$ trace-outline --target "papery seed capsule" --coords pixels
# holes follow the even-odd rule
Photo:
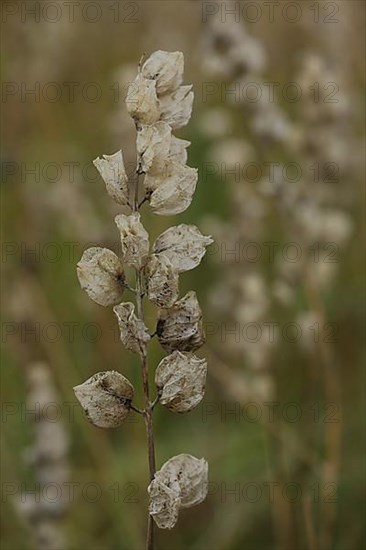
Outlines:
[[[122,375],[115,371],[106,371],[97,373],[80,385],[73,387],[76,396],[82,406],[89,421],[96,426],[104,428],[111,428],[118,427],[128,415],[134,394],[134,389],[131,383]]]
[[[180,508],[189,508],[199,504],[206,498],[208,487],[208,465],[205,459],[198,459],[188,454],[180,454],[168,460],[155,475],[148,488],[150,499],[149,511],[159,528],[165,529],[169,529],[173,528],[177,521]]]
[[[178,138],[172,135],[170,148],[168,156],[170,160],[178,162],[182,164],[186,164],[187,160],[187,149],[192,143],[189,141]]]
[[[154,174],[162,172],[167,161],[171,145],[172,136],[171,135],[171,127],[166,123],[161,121],[152,125],[142,126],[137,135],[137,142],[136,142],[138,157],[138,162],[139,170],[144,173]]]
[[[186,351],[194,351],[203,345],[205,341],[202,319],[202,313],[196,295],[195,291],[190,291],[182,298],[174,304],[174,306],[168,309],[160,309],[157,326],[157,334],[160,344],[166,351],[171,352],[175,350]]]
[[[92,247],[85,251],[77,265],[77,274],[81,286],[87,293],[91,299],[100,305],[105,306],[113,305],[120,302],[125,286],[123,265],[120,259],[111,251],[107,249],[98,247]]]
[[[173,267],[170,261],[163,255],[160,256],[152,255],[148,260],[145,270],[147,285],[147,294],[149,299],[159,307],[164,308],[170,308],[177,300],[179,295],[179,291],[178,287],[179,283],[179,278],[178,273]]]
[[[158,255],[162,254],[167,257],[178,272],[182,272],[190,270],[198,266],[206,251],[206,246],[210,245],[213,241],[212,237],[202,235],[198,228],[193,225],[180,224],[180,225],[169,228],[159,236],[154,245],[154,252]]]
[[[146,355],[146,345],[150,338],[148,330],[143,321],[134,314],[135,308],[132,303],[127,302],[115,306],[113,310],[117,317],[119,325],[121,341],[129,351],[142,355]]]
[[[184,60],[183,53],[178,51],[174,52],[170,52],[159,50],[151,55],[144,63],[142,69],[142,75],[146,78],[156,80],[156,88],[158,95],[169,93],[175,91],[179,86],[183,80]]]
[[[160,395],[160,403],[173,412],[180,413],[189,412],[200,403],[204,395],[207,370],[207,360],[201,359],[190,353],[182,353],[176,350],[172,354],[164,358],[157,367],[155,374],[155,383]]]
[[[150,205],[155,214],[164,215],[173,215],[181,213],[187,209],[190,205],[195,191],[198,178],[197,169],[189,167],[173,161],[171,161],[166,168],[164,174],[155,178],[146,177],[144,182],[148,190],[154,189],[150,197]]]
[[[149,512],[153,517],[155,522],[160,529],[172,529],[177,522],[180,508],[181,506],[179,482],[172,483],[168,480],[162,479],[157,472],[154,479],[149,485],[148,490],[150,497]]]
[[[141,124],[152,124],[158,121],[160,117],[160,108],[156,93],[156,81],[144,78],[141,74],[138,74],[134,81],[129,85],[126,100],[126,107],[131,117],[137,122]]]
[[[103,155],[102,158],[98,158],[93,161],[94,166],[96,167],[103,179],[106,185],[106,189],[108,193],[114,201],[121,205],[128,205],[129,201],[129,195],[128,178],[125,170],[122,152],[121,150],[112,155]]]
[[[131,267],[139,269],[145,265],[149,252],[149,236],[147,232],[140,221],[140,214],[134,213],[128,216],[122,214],[115,216],[115,222],[120,232],[121,239],[122,255],[124,263]]]
[[[161,120],[163,120],[169,124],[173,129],[177,129],[186,125],[189,121],[191,117],[193,104],[194,95],[192,91],[192,85],[184,85],[186,86],[181,86],[174,92],[160,97]]]

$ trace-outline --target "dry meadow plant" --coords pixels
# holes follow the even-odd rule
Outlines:
[[[159,236],[150,251],[149,236],[141,221],[140,208],[147,201],[155,214],[165,216],[183,213],[191,203],[198,177],[197,170],[186,165],[189,142],[175,137],[171,132],[186,125],[191,117],[193,94],[191,85],[182,85],[184,64],[183,53],[156,51],[144,63],[140,62],[136,78],[129,86],[126,99],[126,107],[135,124],[137,135],[136,143],[137,155],[135,182],[130,181],[126,173],[122,151],[96,159],[94,163],[105,183],[107,192],[116,203],[131,210],[130,215],[118,214],[115,220],[121,239],[121,256],[105,248],[93,247],[85,251],[77,267],[79,282],[90,298],[101,306],[112,306],[118,321],[121,341],[129,351],[140,356],[145,407],[143,411],[134,405],[135,388],[121,373],[114,371],[99,372],[73,389],[89,421],[102,428],[114,428],[121,425],[131,410],[143,416],[146,425],[150,482],[148,489],[150,499],[146,549],[154,548],[153,521],[162,529],[172,529],[178,520],[179,509],[191,507],[202,502],[207,495],[208,466],[206,460],[186,454],[171,457],[157,472],[155,462],[153,419],[154,406],[159,402],[173,412],[186,413],[198,405],[203,398],[207,368],[206,361],[195,356],[194,352],[205,343],[201,309],[195,292],[191,291],[179,299],[178,274],[193,269],[199,264],[212,239],[201,234],[196,226],[183,224],[169,228]],[[168,355],[159,364],[155,372],[156,393],[153,399],[149,381],[148,344],[155,335]],[[152,335],[145,324],[143,302],[145,297],[158,307],[156,330]],[[126,288],[135,295],[135,304],[121,301]],[[127,270],[134,274],[134,282],[129,281]]]

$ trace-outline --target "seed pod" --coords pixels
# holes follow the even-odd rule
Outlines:
[[[73,387],[76,396],[84,410],[89,421],[96,426],[104,428],[111,428],[118,427],[128,415],[134,394],[134,389],[131,383],[122,375],[115,371],[106,371],[97,373],[80,385]]]
[[[155,174],[163,171],[168,157],[171,145],[171,127],[166,123],[161,121],[151,125],[141,127],[137,134],[137,149],[139,170],[145,173]]]
[[[124,286],[125,282],[123,266],[121,260],[111,251],[107,249],[98,247],[93,247],[84,251],[81,259],[77,265],[77,274],[81,286],[87,293],[91,299],[100,305],[105,306],[113,305],[119,303],[125,287]]]
[[[160,178],[145,178],[145,184],[148,189],[155,188],[150,197],[150,204],[154,212],[161,215],[173,215],[178,214],[186,210],[191,203],[193,195],[195,191],[198,177],[197,169],[172,161],[167,166],[166,171]]]
[[[183,353],[175,350],[172,354],[164,358],[157,367],[155,375],[155,382],[160,394],[160,403],[164,405],[173,412],[180,413],[189,412],[200,403],[204,395],[207,370],[207,363],[205,359],[200,359],[193,354]]]
[[[155,52],[147,59],[142,68],[142,75],[146,78],[151,79],[156,81],[156,88],[158,95],[166,94],[175,90],[179,87],[183,79],[184,61],[184,57],[182,52],[170,52],[159,50]]]
[[[115,306],[113,310],[116,315],[117,316],[120,330],[120,337],[122,342],[129,351],[142,355],[146,355],[146,345],[150,338],[148,330],[143,321],[136,316],[134,312],[135,306],[131,303],[127,302]]]
[[[183,272],[193,269],[198,266],[206,251],[206,247],[212,243],[213,239],[209,236],[203,236],[197,227],[193,225],[180,224],[180,225],[169,228],[159,236],[154,245],[154,252],[158,255],[162,254],[167,257],[178,272]]]
[[[129,195],[128,178],[125,170],[122,152],[121,150],[112,155],[103,155],[103,158],[98,158],[93,161],[94,166],[97,168],[106,185],[107,192],[114,201],[123,206],[128,205],[129,199]]]
[[[191,144],[191,142],[176,137],[172,135],[171,140],[170,150],[168,155],[170,160],[178,162],[182,164],[186,164],[187,160],[187,149]]]
[[[147,284],[147,290],[148,298],[159,307],[164,308],[170,308],[177,300],[179,295],[179,291],[178,287],[179,283],[179,279],[177,271],[172,266],[171,262],[163,255],[159,256],[151,255],[145,268]]]
[[[128,266],[133,267],[139,270],[146,262],[149,252],[149,237],[147,232],[140,221],[140,214],[134,213],[128,216],[122,214],[115,216],[115,222],[120,232],[123,260]]]
[[[155,522],[160,529],[172,529],[177,522],[181,503],[180,496],[180,489],[177,481],[172,484],[167,480],[161,478],[157,472],[154,479],[149,485],[148,490],[150,497],[149,512],[153,517]]]
[[[177,129],[186,125],[191,117],[194,95],[192,91],[192,85],[188,85],[184,86],[180,86],[175,92],[159,97],[160,101],[161,119],[168,123],[173,129]]]
[[[157,334],[160,344],[166,351],[170,353],[175,350],[186,351],[194,351],[204,344],[205,338],[202,321],[202,313],[196,295],[195,291],[190,291],[170,308],[160,310],[157,326]]]
[[[139,73],[133,82],[129,85],[126,100],[126,106],[130,115],[137,123],[144,124],[152,124],[158,121],[160,117],[160,108],[156,93],[156,84],[154,80],[150,80],[145,78]]]
[[[205,459],[198,459],[188,454],[180,454],[167,461],[155,475],[148,488],[150,499],[149,511],[159,528],[173,528],[177,521],[180,508],[189,508],[201,503],[207,497],[208,481],[208,465]]]

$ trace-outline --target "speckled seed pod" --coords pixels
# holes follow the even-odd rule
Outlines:
[[[200,403],[204,395],[207,370],[207,363],[205,359],[201,359],[190,353],[183,353],[176,351],[163,359],[157,367],[155,375],[155,382],[160,395],[160,403],[173,412],[180,413],[185,413],[190,411]]]
[[[145,181],[147,188],[155,188],[150,197],[150,205],[154,213],[165,216],[178,214],[183,212],[190,206],[196,187],[198,176],[197,169],[189,167],[177,162],[171,161],[166,168],[164,173],[156,178],[152,177],[146,178]]]
[[[128,216],[123,214],[115,216],[115,222],[120,232],[122,252],[123,261],[126,265],[140,269],[143,267],[146,262],[149,252],[149,237],[147,232],[140,221],[140,214],[134,213]]]
[[[180,508],[189,508],[199,504],[206,498],[208,486],[208,465],[205,459],[198,459],[188,454],[180,454],[168,460],[156,474],[148,489],[150,500],[149,510],[159,528],[164,529],[169,529],[173,528],[177,521]]]
[[[158,255],[162,254],[167,257],[178,272],[183,272],[193,269],[198,266],[206,251],[206,246],[210,245],[213,241],[212,237],[202,235],[198,228],[192,225],[181,224],[177,226],[171,227],[165,231],[159,236],[154,245],[154,252]]]
[[[119,204],[124,206],[128,205],[129,199],[129,195],[128,178],[125,170],[122,152],[121,150],[112,155],[104,155],[100,158],[95,159],[93,163],[99,172],[105,183],[107,192],[114,201]]]
[[[160,99],[161,119],[168,123],[173,129],[177,129],[186,125],[191,117],[194,95],[192,91],[192,85],[185,85],[179,87],[176,91],[171,94],[164,95]]]
[[[155,174],[163,171],[170,151],[172,138],[171,133],[171,127],[166,123],[161,121],[152,125],[144,126],[138,131],[136,144],[138,156],[138,165],[139,171],[151,174]]]
[[[160,343],[164,349],[170,353],[175,350],[186,351],[194,351],[203,345],[205,341],[202,319],[202,313],[196,295],[195,291],[190,291],[182,298],[174,304],[174,306],[168,309],[160,309],[157,326],[157,335]]]
[[[152,124],[158,121],[161,113],[159,103],[156,92],[156,81],[144,78],[141,74],[138,74],[134,81],[129,85],[126,100],[126,106],[129,113],[136,123],[145,124]]]
[[[136,316],[134,312],[136,307],[131,303],[127,302],[115,306],[113,310],[117,317],[119,325],[121,341],[129,351],[142,355],[146,354],[146,345],[150,338],[148,330],[143,321]]]
[[[106,371],[97,373],[80,385],[73,388],[76,396],[84,410],[89,421],[96,426],[104,428],[111,428],[118,427],[128,415],[134,394],[134,389],[131,383],[122,375],[115,371]]]
[[[147,285],[147,294],[149,299],[159,307],[164,308],[170,308],[177,300],[179,295],[179,291],[178,287],[179,283],[179,276],[177,271],[172,266],[171,262],[163,255],[160,256],[152,255],[148,260],[145,270]]]
[[[125,286],[123,265],[120,259],[111,251],[107,249],[98,247],[92,247],[85,251],[77,265],[77,275],[81,286],[87,293],[91,299],[100,305],[105,306],[113,305],[120,302]]]
[[[159,95],[173,92],[179,87],[183,79],[184,61],[183,53],[178,51],[174,52],[170,52],[159,50],[151,54],[151,55],[142,66],[142,75],[146,78],[155,80],[157,93]]]

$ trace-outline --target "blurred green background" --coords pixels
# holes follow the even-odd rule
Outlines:
[[[70,443],[68,480],[79,484],[57,523],[64,532],[65,549],[140,549],[144,547],[148,475],[144,422],[132,416],[122,428],[105,432],[87,423],[71,389],[99,370],[115,369],[125,374],[138,390],[137,402],[142,404],[139,363],[120,345],[114,312],[92,303],[78,285],[75,266],[85,248],[92,243],[118,250],[118,235],[112,218],[118,211],[106,194],[103,183],[90,162],[100,154],[123,150],[128,164],[134,162],[134,126],[125,113],[124,99],[127,83],[134,78],[140,55],[160,49],[185,52],[185,83],[193,83],[195,98],[192,120],[177,136],[191,140],[188,163],[198,168],[201,175],[191,208],[174,219],[154,216],[145,204],[141,215],[153,241],[165,228],[178,223],[195,223],[204,231],[227,226],[236,237],[245,218],[245,182],[221,178],[218,171],[210,177],[202,177],[223,134],[211,116],[214,108],[231,121],[224,138],[245,140],[262,160],[291,161],[294,155],[282,145],[261,142],[249,129],[247,116],[236,103],[216,93],[204,101],[204,86],[211,81],[220,86],[220,77],[207,76],[203,69],[207,61],[208,7],[217,12],[223,4],[188,1],[104,2],[78,2],[73,18],[63,2],[4,2],[1,45],[2,93],[2,367],[2,547],[6,550],[37,548],[31,529],[14,503],[23,490],[34,489],[35,473],[23,455],[35,438],[31,415],[21,415],[26,403],[28,372],[34,362],[44,361],[50,371]],[[181,293],[193,288],[199,295],[208,329],[207,345],[198,353],[209,361],[206,395],[203,403],[188,415],[176,416],[158,405],[154,423],[158,466],[172,456],[184,451],[209,460],[209,497],[198,507],[182,512],[175,530],[157,532],[157,548],[164,549],[358,549],[364,545],[364,318],[363,167],[358,158],[351,171],[343,171],[337,190],[337,207],[345,210],[352,224],[352,235],[340,248],[340,261],[332,281],[315,294],[326,321],[337,325],[337,342],[309,350],[283,339],[267,353],[265,372],[273,390],[267,399],[252,395],[248,378],[258,376],[241,353],[235,352],[220,331],[231,316],[215,308],[233,267],[211,250],[198,269],[181,276]],[[264,2],[257,2],[263,13],[257,22],[247,21],[240,10],[237,23],[264,46],[269,56],[264,79],[286,82],[295,80],[303,51],[311,51],[330,60],[341,73],[351,97],[350,142],[362,148],[364,137],[364,3],[356,1],[331,2],[338,7],[337,24],[316,23],[308,2],[298,2],[303,12],[299,22],[291,23],[279,13],[271,24]],[[308,306],[309,293],[298,284],[295,302],[286,307],[271,299],[266,321],[282,323],[294,321]],[[270,215],[264,219],[260,240],[296,241],[280,211],[270,206]],[[238,279],[250,271],[260,272],[270,288],[275,277],[273,265],[264,261],[255,265],[237,264],[231,278]],[[164,354],[157,341],[149,346],[151,374]],[[299,105],[283,101],[281,106],[292,120],[300,119]],[[282,410],[294,402],[302,417],[290,422]],[[82,489],[94,482],[102,492],[95,500]],[[263,417],[254,421],[245,405],[255,402]],[[280,403],[273,421],[268,417],[269,401]],[[154,329],[155,308],[147,307],[147,323]],[[334,423],[326,421],[330,403],[334,404]],[[30,9],[37,3],[40,16],[38,21]],[[323,19],[325,2],[315,2]],[[7,483],[16,488],[10,496]]]

